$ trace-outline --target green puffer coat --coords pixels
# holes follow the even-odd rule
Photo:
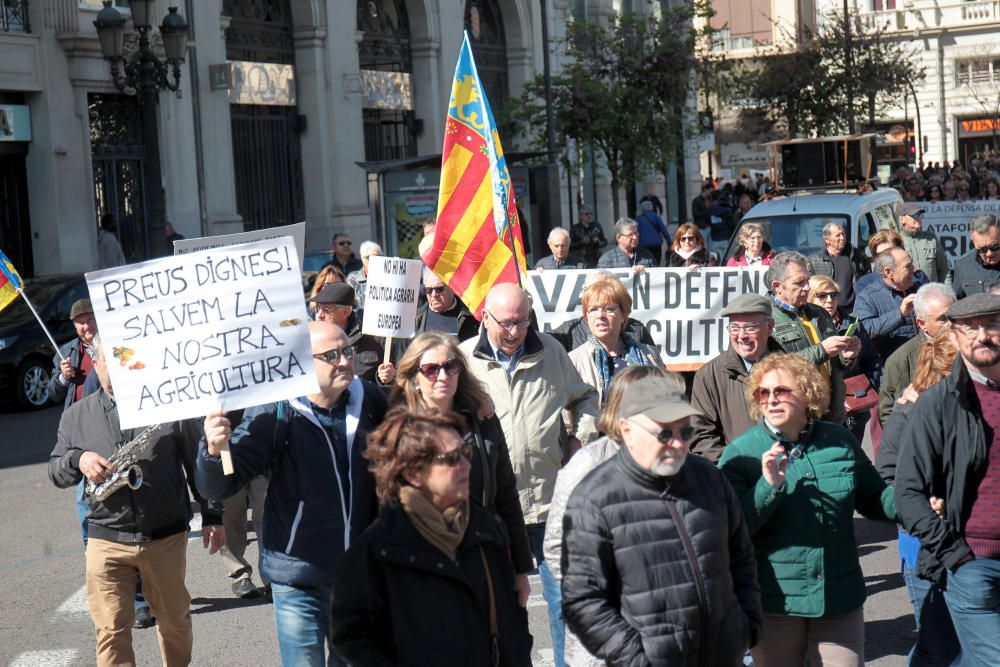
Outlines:
[[[887,486],[849,431],[829,422],[817,421],[806,436],[804,456],[788,465],[785,484],[781,490],[774,490],[762,475],[761,457],[778,439],[759,423],[727,446],[718,464],[740,497],[754,545],[764,612],[813,618],[849,612],[861,606],[867,596],[853,526],[854,509],[869,519],[895,521],[896,515],[892,487]],[[790,450],[794,443],[785,442],[786,449]]]

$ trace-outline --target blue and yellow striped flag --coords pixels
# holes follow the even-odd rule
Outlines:
[[[6,255],[0,250],[0,312],[15,299],[19,296],[18,290],[23,289],[23,281]]]

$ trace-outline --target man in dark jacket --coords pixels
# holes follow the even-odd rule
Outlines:
[[[991,287],[1000,283],[1000,218],[991,214],[974,218],[970,223],[972,242],[975,248],[955,261],[952,277],[952,284],[959,299],[972,294],[987,292]]]
[[[595,469],[571,494],[563,520],[562,581],[563,613],[567,624],[590,652],[610,665],[635,665],[729,667],[740,665],[746,649],[755,644],[763,620],[753,549],[740,504],[730,486],[711,462],[688,454],[689,418],[697,414],[669,380],[651,375],[632,384],[624,393],[618,422],[624,445],[616,456]]]
[[[829,276],[836,282],[840,290],[840,311],[845,316],[851,312],[855,301],[855,281],[857,276],[868,272],[868,267],[863,253],[857,253],[847,240],[843,226],[837,222],[829,222],[823,228],[824,249],[810,257],[814,274]],[[860,254],[861,258],[856,258]]]
[[[579,210],[579,221],[573,224],[570,229],[571,239],[570,252],[584,258],[589,266],[594,266],[597,262],[602,250],[608,243],[602,227],[594,218],[593,210],[588,206],[581,206]]]
[[[701,193],[693,199],[691,211],[693,222],[707,239],[711,224],[709,210],[711,203],[711,195],[713,188],[710,184],[702,185]]]
[[[84,396],[84,384],[93,369],[93,361],[96,351],[93,347],[93,340],[98,331],[91,300],[88,298],[75,301],[70,309],[70,317],[78,336],[60,347],[60,353],[53,357],[54,366],[49,384],[49,399],[55,401],[63,401],[63,407],[67,408]]]
[[[457,336],[460,343],[478,334],[479,324],[469,310],[448,285],[429,269],[425,267],[423,274],[423,283],[427,301],[417,308],[415,332],[418,335],[426,331],[438,331]]]
[[[753,426],[756,421],[751,417],[746,397],[746,382],[753,365],[771,351],[780,349],[771,337],[774,327],[770,301],[760,294],[744,294],[729,303],[720,315],[729,318],[728,328],[730,345],[726,351],[703,366],[694,375],[691,404],[700,414],[691,417],[693,433],[690,443],[691,451],[714,462],[719,459],[727,443]]]
[[[916,574],[944,586],[944,595],[962,650],[962,664],[994,665],[1000,652],[1000,425],[1000,295],[976,294],[955,303],[947,312],[952,322],[952,338],[960,352],[951,374],[920,395],[901,441],[907,443],[906,455],[899,457],[896,473],[895,501],[904,528],[921,542]],[[930,507],[930,497],[944,499],[944,516],[939,518]]]
[[[366,434],[380,423],[387,408],[384,396],[378,388],[359,379],[354,372],[351,349],[344,331],[329,322],[311,322],[309,327],[320,393],[249,409],[234,433],[223,412],[212,413],[205,419],[205,435],[198,454],[196,479],[200,490],[211,499],[223,499],[234,494],[260,474],[271,473],[265,501],[263,538],[261,544],[261,573],[271,581],[282,665],[340,665],[334,655],[325,663],[324,647],[328,633],[332,581],[336,563],[352,541],[377,517],[374,480],[363,457]],[[234,475],[223,474],[219,451],[231,440]]]
[[[362,270],[363,266],[362,261],[353,253],[353,244],[348,234],[344,233],[338,233],[333,236],[331,249],[333,254],[333,259],[324,266],[332,265],[341,270],[345,276],[355,271]]]
[[[48,477],[59,489],[77,485],[83,477],[97,486],[106,482],[115,474],[127,474],[127,470],[114,471],[113,458],[122,447],[145,434],[149,443],[138,455],[138,464],[142,473],[138,489],[123,486],[101,500],[87,494],[89,538],[86,551],[88,604],[97,634],[97,665],[135,664],[130,628],[134,619],[137,574],[142,574],[145,596],[157,622],[163,664],[184,666],[190,663],[193,639],[189,595],[184,583],[189,509],[184,470],[192,479],[197,445],[197,426],[190,422],[171,422],[146,435],[144,429],[120,429],[114,394],[98,336],[91,341],[97,352],[94,369],[103,387],[66,409],[60,421],[56,445],[48,463]],[[195,493],[201,504],[204,545],[212,555],[224,544],[220,505],[206,503]]]

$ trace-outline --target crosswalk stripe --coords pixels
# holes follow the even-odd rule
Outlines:
[[[10,663],[10,667],[67,667],[73,664],[76,658],[78,651],[75,649],[58,649],[54,650],[29,651],[20,654]]]
[[[51,621],[54,622],[82,616],[89,616],[89,608],[87,600],[86,586],[84,585],[63,602],[56,611]]]

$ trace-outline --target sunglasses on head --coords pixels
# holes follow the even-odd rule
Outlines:
[[[430,458],[431,462],[441,464],[450,467],[455,467],[459,465],[462,460],[470,460],[472,449],[470,444],[464,444],[458,448],[449,452],[435,455]]]
[[[443,294],[447,286],[441,285],[442,286],[430,287],[425,287],[425,292],[428,294],[439,294],[437,295]]]
[[[462,367],[461,362],[457,359],[451,359],[441,364],[431,363],[420,365],[418,369],[421,374],[429,380],[438,380],[440,373],[443,370],[446,376],[451,377],[459,373]]]
[[[343,358],[349,361],[354,359],[355,355],[354,347],[349,346],[341,349],[336,348],[332,348],[321,353],[313,355],[314,358],[322,360],[329,364],[333,365],[339,363],[340,359]]]

